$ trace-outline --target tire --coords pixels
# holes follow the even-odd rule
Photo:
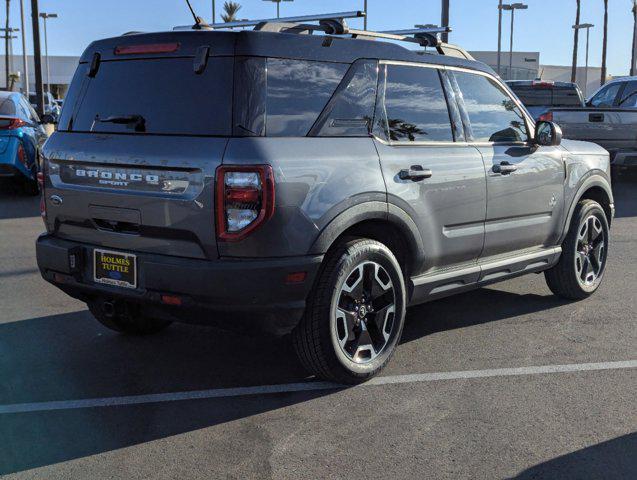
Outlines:
[[[576,207],[567,235],[562,245],[562,255],[557,265],[545,272],[545,277],[550,290],[556,295],[571,300],[581,300],[591,296],[599,287],[604,277],[609,245],[609,228],[606,215],[600,204],[592,200],[581,200]]]
[[[379,373],[389,361],[399,343],[403,328],[406,308],[406,288],[401,267],[390,249],[382,243],[368,239],[355,239],[343,243],[334,248],[326,257],[307,304],[304,316],[292,334],[294,346],[301,362],[309,372],[324,380],[345,384],[361,383]]]
[[[135,335],[148,335],[157,333],[169,326],[172,322],[165,320],[152,319],[147,317],[142,314],[140,306],[127,303],[106,303],[103,301],[94,301],[87,304],[91,313],[101,324],[110,329],[119,333]]]

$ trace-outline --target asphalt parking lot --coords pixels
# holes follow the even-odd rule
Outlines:
[[[615,185],[617,214],[612,230],[612,249],[605,283],[593,299],[569,304],[553,297],[539,274],[410,309],[403,342],[390,365],[373,384],[346,389],[314,383],[303,373],[287,340],[241,336],[203,327],[176,325],[151,338],[127,338],[106,330],[93,320],[84,305],[67,297],[39,278],[34,258],[34,240],[43,228],[38,213],[38,200],[0,192],[0,473],[13,478],[450,478],[637,478],[637,179],[625,177]]]

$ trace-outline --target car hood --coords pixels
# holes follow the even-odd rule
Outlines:
[[[591,142],[574,140],[567,139],[563,139],[561,145],[564,149],[573,154],[580,155],[609,155],[608,151],[602,147],[596,144]]]

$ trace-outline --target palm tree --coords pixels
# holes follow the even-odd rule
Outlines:
[[[221,16],[222,20],[227,23],[237,21],[236,15],[241,8],[241,6],[238,2],[230,1],[225,1],[223,8],[224,12]]]
[[[601,79],[601,85],[605,85],[607,74],[607,47],[608,25],[608,0],[604,0],[604,13],[603,36],[603,49],[602,56]]]
[[[572,65],[571,82],[576,82],[577,66],[578,45],[579,35],[579,29],[575,28],[574,31],[574,35],[573,58]],[[579,25],[580,21],[581,5],[581,0],[576,0],[577,5],[575,25]]]

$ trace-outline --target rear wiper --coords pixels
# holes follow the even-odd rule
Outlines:
[[[102,119],[97,114],[94,120],[91,130],[92,132],[96,123],[108,123],[121,124],[133,127],[136,132],[146,132],[146,123],[145,118],[141,115],[133,114],[131,115],[115,115]]]

